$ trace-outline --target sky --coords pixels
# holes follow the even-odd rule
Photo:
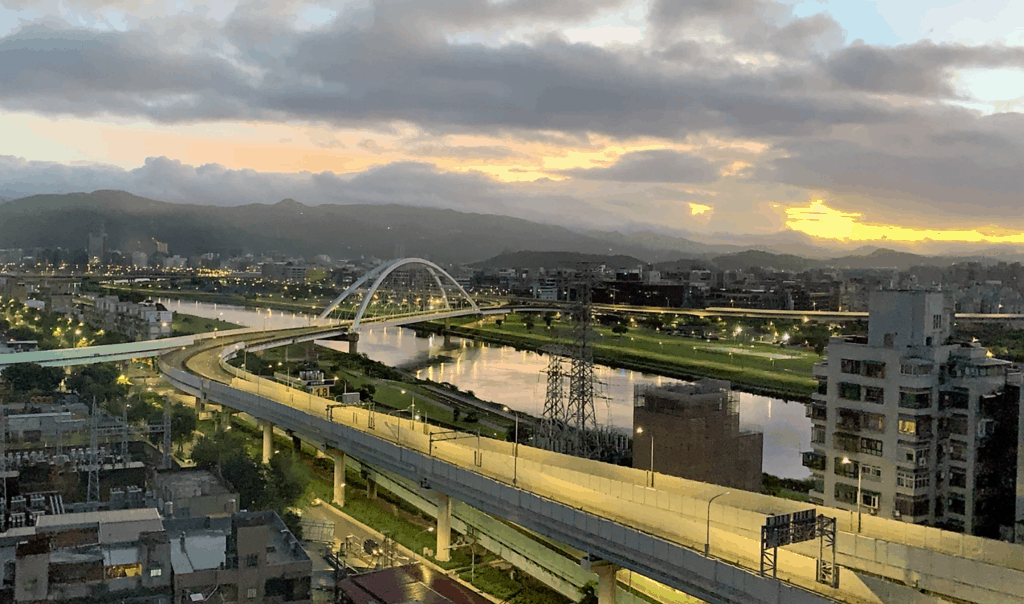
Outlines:
[[[0,4],[0,197],[116,188],[163,201],[225,205],[273,203],[288,197],[304,203],[392,203],[512,216],[584,230],[644,231],[688,237],[801,235],[821,243],[1024,244],[1024,146],[1024,3],[1007,1],[737,0],[402,0],[152,2],[140,0],[6,0]]]

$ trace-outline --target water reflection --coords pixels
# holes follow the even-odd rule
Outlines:
[[[388,327],[361,332],[359,350],[371,359],[415,372],[418,377],[453,384],[463,390],[472,391],[479,397],[536,415],[542,412],[546,388],[544,371],[547,365],[547,357],[533,352],[452,337],[447,347],[442,336],[418,337],[408,328]],[[802,404],[740,392],[740,422],[743,429],[761,429],[764,433],[764,470],[783,477],[804,478],[810,473],[800,465],[800,451],[810,449],[810,420],[806,418]],[[636,385],[669,383],[675,380],[627,370],[598,366],[596,370],[599,397],[595,402],[598,421],[625,432],[632,431],[633,392]],[[265,309],[251,310],[238,307],[185,301],[161,300],[169,309],[194,315],[220,319],[245,326],[273,328],[297,327],[308,324],[309,316]],[[319,341],[321,346],[347,351],[347,342]]]

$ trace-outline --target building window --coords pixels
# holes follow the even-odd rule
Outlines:
[[[880,387],[871,387],[869,386],[865,388],[865,395],[864,400],[871,403],[882,404],[884,403],[884,389]]]
[[[916,436],[917,434],[917,420],[911,417],[901,416],[898,421],[898,434]]]
[[[815,444],[824,444],[826,436],[826,430],[824,426],[812,426],[811,442]]]
[[[901,515],[912,516],[923,516],[929,514],[930,502],[928,496],[921,496],[912,498],[900,495],[896,495],[895,500],[895,505],[896,509]]]
[[[901,388],[900,393],[899,405],[901,408],[918,409],[930,408],[931,404],[931,389],[917,389]]]
[[[950,460],[957,461],[967,461],[967,445],[960,441],[952,440],[950,441],[949,454]]]
[[[885,433],[885,416],[881,414],[869,413],[864,413],[862,416],[862,425],[864,430],[877,433]]]
[[[868,491],[862,491],[861,498],[861,504],[866,507],[874,509],[877,509],[879,505],[879,500],[880,494],[876,492]]]
[[[883,456],[883,442],[880,440],[865,438],[860,438],[860,448],[861,452],[876,456]]]
[[[861,387],[859,384],[840,382],[839,385],[839,397],[848,400],[861,401]]]
[[[833,435],[833,446],[838,450],[856,453],[860,451],[860,440],[858,435],[840,432],[835,432]]]
[[[257,588],[249,588],[247,591],[247,598],[250,599],[254,599],[258,596],[258,592]]]
[[[153,568],[151,569],[150,570],[150,576],[153,577],[158,577],[162,575],[162,568]]]
[[[905,375],[927,375],[931,374],[933,370],[933,364],[909,363],[901,363],[901,373]]]
[[[880,467],[869,465],[862,465],[861,470],[863,479],[877,482],[881,480],[882,472]]]
[[[857,474],[858,462],[852,461],[849,463],[843,463],[843,458],[839,457],[834,457],[834,474],[848,478],[856,478]]]
[[[946,419],[948,434],[967,435],[968,433],[968,418],[965,416],[959,415],[955,415]]]
[[[885,362],[870,361],[866,361],[863,366],[864,368],[864,374],[866,377],[884,379],[885,377]]]
[[[852,504],[856,504],[858,487],[837,482],[834,488],[834,495],[836,500],[843,503]]]
[[[968,393],[965,391],[957,390],[940,392],[940,407],[943,408],[967,409],[969,405],[969,400]]]
[[[259,558],[258,554],[250,554],[246,556],[245,561],[246,567],[252,568],[253,567],[257,567],[259,564]]]
[[[861,413],[855,410],[843,408],[839,408],[838,411],[837,424],[837,428],[845,430],[856,431],[860,430],[861,426]]]
[[[890,349],[894,348],[895,340],[895,333],[888,333],[884,335],[884,340],[883,344],[885,348]]]
[[[842,373],[860,375],[861,373],[861,360],[842,359],[840,365]]]
[[[942,329],[942,314],[934,314],[933,317],[933,329]]]
[[[963,496],[954,494],[949,496],[948,501],[948,512],[953,514],[964,515],[965,513],[965,500]]]
[[[959,469],[951,469],[949,476],[949,483],[951,487],[966,488],[966,471]]]

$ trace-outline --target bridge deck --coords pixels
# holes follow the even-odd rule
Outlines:
[[[320,429],[338,434],[339,448],[345,439],[355,441],[354,432],[371,438],[372,447],[400,446],[399,459],[403,452],[427,464],[437,461],[508,486],[516,471],[518,482],[510,497],[530,494],[594,516],[611,525],[664,539],[678,551],[703,551],[707,501],[723,488],[659,475],[657,489],[647,488],[647,473],[520,446],[518,460],[513,464],[510,444],[481,438],[479,450],[475,443],[458,441],[430,444],[425,425],[378,415],[375,428],[368,429],[368,411],[356,409],[335,414],[336,423]],[[906,583],[921,585],[932,591],[975,601],[1022,602],[1020,586],[1024,586],[1024,548],[867,516],[863,534],[849,533],[850,513],[821,507],[819,512],[839,516],[840,528],[847,528],[839,537],[840,564]],[[204,387],[221,393],[224,404],[260,416],[244,406],[276,404],[308,418],[292,427],[297,433],[311,435],[313,420],[326,420],[327,401],[269,381],[241,379],[221,361],[225,344],[239,344],[249,336],[243,335],[172,353],[165,359],[169,367],[183,368],[207,380]],[[716,500],[712,514],[712,551],[746,574],[759,566],[759,529],[766,515],[801,510],[805,505],[751,493],[734,492]],[[879,602],[878,585],[845,569],[839,591],[813,582],[817,544],[802,544],[780,552],[780,577],[788,583],[843,602]],[[675,582],[654,564],[623,559],[620,564],[684,590],[700,583],[693,577]],[[602,550],[595,543],[579,536],[554,535],[527,517],[503,516],[590,552]],[[895,583],[883,582],[886,590],[906,589]],[[676,566],[678,576],[692,575],[692,571]],[[605,554],[611,560],[621,558],[614,548]],[[475,502],[491,510],[496,502]],[[940,566],[950,572],[935,572]]]

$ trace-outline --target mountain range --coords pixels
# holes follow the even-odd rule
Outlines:
[[[925,256],[898,250],[861,247],[854,249],[829,249],[800,233],[785,233],[747,245],[705,242],[655,233],[577,232],[566,228],[511,217],[396,205],[306,205],[290,199],[275,203],[225,207],[161,202],[120,191],[31,196],[0,202],[0,248],[86,248],[88,233],[107,232],[109,248],[130,253],[152,238],[168,243],[170,253],[185,256],[210,252],[232,255],[273,252],[309,258],[322,253],[335,258],[418,256],[443,264],[485,262],[492,266],[496,256],[515,265],[557,266],[574,264],[583,258],[562,253],[594,255],[600,263],[625,267],[644,262],[658,263],[685,260],[708,262],[725,269],[766,266],[795,271],[827,266],[904,268],[920,263],[941,266],[971,258],[1021,260],[1021,251],[1013,247],[983,249],[957,255]],[[525,250],[534,255],[514,255]]]

